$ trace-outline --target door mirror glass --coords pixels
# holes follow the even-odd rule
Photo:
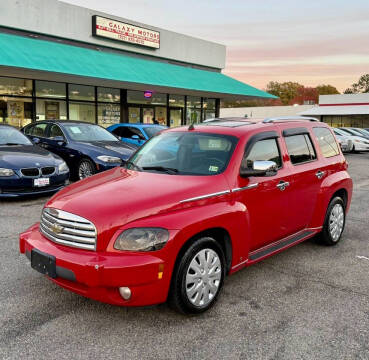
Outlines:
[[[241,168],[240,172],[240,176],[242,177],[259,176],[273,176],[277,174],[278,166],[274,161],[267,161],[255,160],[254,162],[253,160],[252,168]]]

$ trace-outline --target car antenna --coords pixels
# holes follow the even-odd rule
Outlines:
[[[188,128],[189,131],[190,129],[190,131],[195,129],[194,125],[192,122]]]

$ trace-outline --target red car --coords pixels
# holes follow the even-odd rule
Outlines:
[[[116,305],[137,306],[161,303],[168,300],[177,310],[187,313],[200,313],[212,306],[216,300],[226,276],[316,235],[327,245],[336,245],[341,238],[352,195],[352,181],[347,171],[347,164],[334,136],[328,126],[313,119],[300,118],[275,118],[257,122],[240,119],[216,119],[206,123],[168,130],[154,137],[135,153],[127,164],[73,184],[56,194],[44,207],[40,223],[36,224],[20,235],[20,249],[31,261],[31,266],[62,287],[87,297]]]

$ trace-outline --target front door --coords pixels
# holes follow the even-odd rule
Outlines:
[[[172,109],[174,108],[170,109],[170,120],[169,118],[170,127],[176,127],[181,126],[182,122],[183,113],[183,109],[181,108]]]
[[[148,107],[144,107],[143,110],[143,123],[148,124],[153,124],[154,122],[155,117],[154,112],[154,108]]]

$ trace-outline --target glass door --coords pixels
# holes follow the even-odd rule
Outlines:
[[[140,107],[129,107],[128,110],[128,122],[131,123],[140,123]]]
[[[181,126],[182,122],[182,118],[183,110],[182,108],[177,108],[175,109],[171,108],[170,111],[170,127],[174,127]]]

